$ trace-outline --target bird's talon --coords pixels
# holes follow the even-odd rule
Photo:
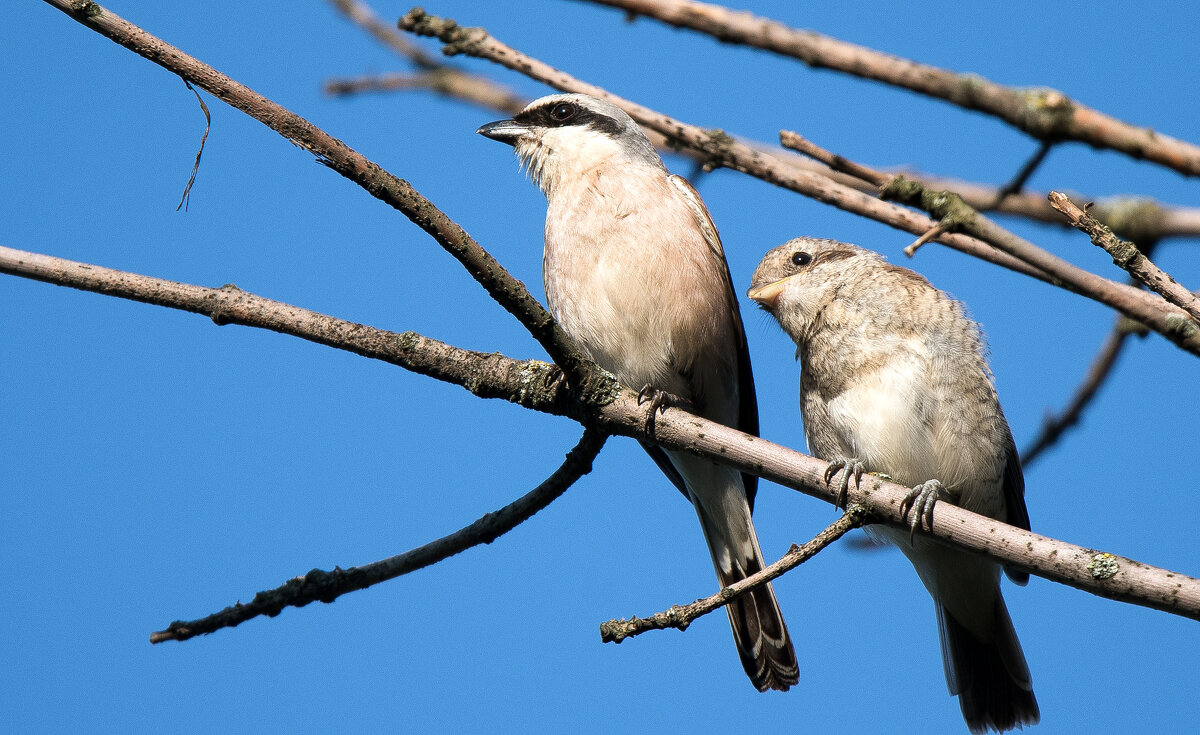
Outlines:
[[[671,395],[648,384],[641,389],[638,395],[638,405],[649,403],[650,407],[645,420],[645,429],[648,434],[653,436],[655,432],[655,414],[665,413],[666,409],[675,403]]]
[[[915,532],[924,519],[926,527],[932,531],[934,507],[945,491],[940,481],[935,479],[927,481],[913,487],[906,495],[901,504],[901,516],[906,519],[911,509],[913,515],[910,523],[910,543],[914,537]]]
[[[861,489],[861,477],[866,468],[861,461],[851,458],[840,458],[830,462],[824,473],[824,480],[827,485],[831,483],[833,477],[841,470],[845,470],[842,478],[838,484],[838,491],[835,497],[835,508],[840,509],[845,508],[848,498],[848,492],[851,476],[854,480],[857,487]]]

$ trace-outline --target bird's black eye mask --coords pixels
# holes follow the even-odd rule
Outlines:
[[[558,101],[523,111],[512,118],[518,123],[550,128],[572,126],[585,126],[613,137],[619,137],[622,131],[622,125],[613,118],[591,110],[574,102],[566,101]]]

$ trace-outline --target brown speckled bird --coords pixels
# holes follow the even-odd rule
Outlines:
[[[801,366],[801,408],[810,452],[845,469],[844,481],[864,470],[883,473],[914,488],[910,496],[914,526],[933,510],[935,501],[945,502],[1029,530],[1020,462],[985,361],[981,334],[959,304],[915,272],[890,264],[875,252],[831,240],[797,238],[768,252],[755,271],[749,296],[772,314],[795,342]],[[1000,566],[988,559],[897,528],[871,527],[903,550],[935,601],[946,678],[951,694],[958,696],[965,721],[972,732],[1003,731],[1040,721],[1030,673],[1000,590]],[[1028,574],[1006,569],[1013,582],[1026,584]]]

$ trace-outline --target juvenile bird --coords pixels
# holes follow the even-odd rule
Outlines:
[[[883,473],[914,488],[909,497],[914,528],[939,499],[1024,529],[1029,529],[1020,462],[984,357],[981,333],[957,302],[914,272],[891,264],[874,252],[831,240],[796,238],[768,252],[755,271],[749,296],[771,314],[794,340],[801,365],[800,402],[809,450],[832,464],[831,471],[844,470],[843,491],[851,475],[865,470]],[[906,531],[880,526],[872,527],[906,553],[935,602],[945,673],[950,693],[958,696],[964,718],[971,732],[1002,731],[1040,721],[1029,670],[1000,590],[1000,566],[985,558]],[[1012,581],[1025,585],[1029,575],[1006,569]]]
[[[738,306],[719,236],[699,195],[685,180],[670,174],[642,129],[620,108],[590,96],[563,93],[535,100],[512,119],[485,124],[477,133],[513,146],[518,157],[548,199],[542,276],[551,313],[585,353],[627,386],[673,396],[699,415],[757,435],[757,407],[747,347]],[[646,451],[696,509],[722,588],[762,569],[763,559],[750,517],[757,479],[702,458],[645,444]],[[726,606],[742,665],[756,688],[786,690],[798,681],[798,667],[793,647],[771,586],[766,585]]]

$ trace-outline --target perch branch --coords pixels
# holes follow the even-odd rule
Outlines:
[[[517,361],[502,355],[471,352],[411,333],[395,334],[262,298],[233,287],[206,288],[0,247],[0,272],[208,315],[218,324],[234,323],[269,329],[388,362],[463,387],[480,397],[502,398],[534,410],[569,417],[601,433],[627,436],[711,459],[834,504],[840,501],[840,489],[825,482],[826,462],[674,408],[656,416],[653,436],[646,429],[646,407],[639,404],[638,393],[607,378],[608,390],[583,393],[565,389],[552,366],[536,361]],[[1000,563],[1107,598],[1128,602],[1200,620],[1200,579],[1015,528],[945,502],[936,509],[928,533],[946,543],[986,555]],[[862,485],[851,484],[846,501],[862,504],[876,521],[907,529],[902,505],[910,489],[875,476],[866,476]]]
[[[853,529],[862,526],[867,519],[866,509],[862,505],[851,504],[839,519],[802,546],[793,545],[783,557],[760,571],[727,587],[708,597],[697,600],[687,605],[677,605],[647,617],[604,621],[600,626],[602,642],[620,643],[625,639],[652,630],[661,630],[669,628],[684,630],[696,619],[723,607],[737,598],[773,580],[808,560]]]

